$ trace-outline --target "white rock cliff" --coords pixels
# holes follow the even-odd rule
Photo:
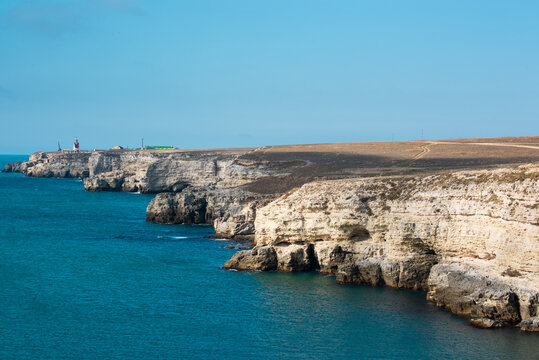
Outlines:
[[[317,271],[334,275],[338,283],[380,285],[427,291],[427,299],[455,313],[469,317],[473,325],[480,327],[496,327],[515,325],[526,331],[539,331],[539,167],[535,157],[526,155],[511,166],[486,170],[455,170],[469,165],[470,159],[452,160],[441,154],[443,169],[432,169],[432,160],[426,160],[420,169],[414,157],[411,162],[385,157],[372,157],[372,165],[361,155],[303,152],[273,152],[261,149],[243,149],[164,152],[142,151],[110,151],[86,153],[52,152],[35,152],[27,162],[7,164],[4,171],[21,172],[29,176],[83,178],[86,191],[136,191],[158,194],[147,207],[147,220],[161,223],[212,224],[216,231],[216,237],[253,241],[254,249],[237,252],[223,267],[232,269],[273,271]],[[356,170],[367,169],[366,174],[376,173],[378,163],[388,166],[388,175],[400,170],[405,176],[357,177]],[[480,160],[473,159],[473,166],[486,167]],[[516,166],[526,160],[532,164]]]
[[[428,290],[428,299],[456,313],[470,316],[474,325],[482,327],[494,327],[517,323],[539,315],[539,167],[531,165],[513,169],[465,172],[419,177],[396,177],[311,182],[282,196],[256,212],[254,249],[240,252],[225,264],[226,268],[257,270],[301,271],[316,270],[337,275],[337,282],[378,285]]]

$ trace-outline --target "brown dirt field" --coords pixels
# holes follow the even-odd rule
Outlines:
[[[441,141],[459,142],[462,143],[513,143],[526,144],[539,145],[539,136],[523,136],[521,137],[510,137],[488,138],[474,138],[462,139],[440,140]]]
[[[519,137],[460,139],[382,142],[334,143],[264,146],[257,148],[191,149],[155,150],[137,150],[137,152],[150,152],[162,154],[166,156],[176,154],[180,157],[203,158],[221,154],[234,157],[236,163],[258,170],[267,171],[267,176],[244,186],[247,190],[257,193],[281,193],[315,179],[336,179],[353,177],[428,174],[468,169],[484,169],[500,167],[513,167],[528,163],[539,163],[539,136]]]
[[[153,150],[142,150],[163,153],[191,153],[195,156],[205,156],[205,154],[220,153],[238,156],[236,162],[246,166],[258,167],[274,170],[276,174],[289,174],[293,176],[287,179],[277,176],[272,177],[273,180],[261,180],[252,184],[252,189],[261,191],[265,188],[284,189],[318,178],[344,178],[348,177],[425,174],[466,169],[482,169],[498,167],[518,166],[522,164],[539,162],[539,136],[488,138],[383,142],[333,143],[265,146],[257,148],[193,149]]]
[[[354,176],[402,175],[406,174],[427,173],[463,169],[477,169],[504,166],[516,166],[521,164],[539,162],[539,136],[536,137],[469,139],[424,141],[347,143],[292,145],[266,146],[246,153],[240,157],[241,161],[279,165],[284,168],[288,164],[294,175],[306,178],[313,178],[323,177],[336,178]]]

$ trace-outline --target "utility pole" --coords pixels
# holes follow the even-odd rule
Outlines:
[[[142,137],[141,150],[144,149],[144,137]]]

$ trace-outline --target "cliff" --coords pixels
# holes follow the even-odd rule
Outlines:
[[[231,269],[273,271],[318,271],[336,276],[337,283],[379,285],[427,291],[427,299],[457,314],[470,317],[472,324],[479,327],[498,327],[517,324],[524,330],[539,331],[539,137],[521,138],[273,146],[250,149],[143,151],[107,151],[87,153],[43,152],[33,154],[27,162],[8,164],[4,170],[22,172],[29,176],[82,177],[87,191],[116,191],[157,193],[147,208],[147,221],[175,224],[210,224],[216,229],[215,237],[254,241],[252,249],[236,253],[223,267]]]
[[[263,177],[283,175],[288,175],[294,167],[294,161],[283,162],[279,164],[273,163],[255,163],[243,161],[242,156],[252,149],[241,149],[237,150],[175,151],[170,152],[144,151],[101,152],[93,154],[89,160],[89,176],[85,181],[85,189],[89,191],[139,191],[145,193],[178,192],[188,186],[203,188],[213,187],[222,188],[230,188],[247,184]]]
[[[179,192],[188,186],[204,189],[212,187],[219,188],[232,188],[248,184],[254,192],[282,192],[297,184],[307,182],[311,178],[293,175],[298,168],[307,166],[308,161],[298,161],[294,159],[285,159],[270,161],[263,159],[249,158],[249,154],[256,154],[258,149],[245,149],[153,151],[150,150],[138,151],[129,150],[82,152],[38,152],[31,155],[28,161],[8,164],[3,168],[4,172],[20,172],[33,177],[74,177],[83,178],[86,191],[116,191],[150,193]]]
[[[442,171],[466,169],[483,169],[539,162],[539,137],[522,137],[520,138],[471,139],[436,141],[379,142],[268,146],[258,148],[173,150],[121,150],[82,152],[75,153],[70,151],[34,153],[27,162],[8,164],[3,171],[24,172],[27,176],[46,177],[80,177],[85,179],[85,188],[89,191],[137,191],[149,193],[178,192],[187,186],[229,188],[250,184],[250,191],[265,193],[281,193],[294,186],[316,179],[329,179],[435,173]]]
[[[282,196],[256,211],[254,249],[237,253],[225,264],[225,268],[248,270],[306,271],[315,270],[336,275],[337,282],[345,284],[364,284],[428,290],[427,298],[455,313],[470,316],[473,324],[482,327],[498,327],[526,320],[525,324],[532,322],[539,310],[539,167],[533,165],[512,169],[500,169],[492,171],[459,172],[431,176],[378,178],[311,182]]]
[[[265,194],[258,194],[246,191],[241,188],[223,189],[210,189],[188,188],[178,194],[172,193],[160,193],[149,204],[147,210],[147,221],[172,224],[212,224],[216,232],[214,237],[241,240],[253,240],[255,231],[255,221],[257,209],[268,203],[277,196]]]
[[[91,153],[87,152],[36,152],[30,156],[29,160],[24,162],[10,163],[5,166],[3,172],[16,172],[23,173],[28,176],[35,177],[47,177],[70,178],[83,178],[89,176],[88,163]]]

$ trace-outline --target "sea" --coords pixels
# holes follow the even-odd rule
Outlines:
[[[336,285],[334,277],[311,273],[241,272],[224,270],[220,267],[241,247],[242,243],[204,238],[215,233],[211,226],[151,224],[145,221],[145,210],[153,195],[106,192],[85,192],[80,179],[29,178],[20,174],[0,173],[0,359],[449,359],[539,359],[539,334],[522,333],[517,329],[482,330],[471,327],[466,319],[455,316],[425,300],[426,292],[378,287]],[[2,155],[0,159],[0,168],[7,162],[26,160],[28,156]]]

